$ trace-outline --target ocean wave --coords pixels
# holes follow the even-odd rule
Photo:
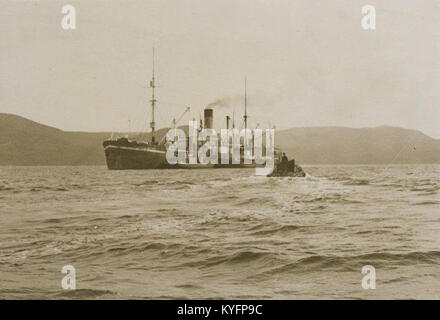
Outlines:
[[[250,205],[254,206],[263,205],[269,205],[267,204],[271,202],[274,200],[270,197],[251,197],[239,202],[238,202],[237,206],[246,206]]]
[[[278,234],[282,234],[285,235],[291,233],[289,232],[297,231],[300,229],[305,228],[305,227],[294,225],[286,225],[282,226],[276,227],[270,229],[266,229],[250,233],[250,235],[257,236],[266,236]]]
[[[353,185],[360,186],[369,185],[370,183],[370,181],[366,179],[359,179],[353,178],[348,180],[342,183],[345,185]]]
[[[231,267],[244,264],[249,265],[250,263],[254,267],[258,267],[262,265],[268,264],[272,264],[278,260],[276,253],[256,251],[246,250],[241,250],[237,252],[233,252],[229,254],[218,255],[211,256],[204,259],[199,259],[191,261],[185,262],[173,267],[188,267],[207,268],[211,268],[221,266],[225,267],[229,266]]]
[[[36,186],[29,189],[30,192],[34,192],[47,191],[64,192],[69,190],[64,187],[58,187],[40,186]]]
[[[309,272],[314,270],[319,271],[330,269],[338,271],[354,271],[359,270],[365,265],[373,265],[376,267],[382,267],[386,268],[395,265],[418,265],[422,263],[431,264],[436,264],[440,263],[440,251],[417,252],[401,253],[393,253],[381,252],[359,255],[346,256],[328,255],[312,255],[307,257],[301,258],[294,262],[288,263],[280,267],[273,268],[269,273],[301,272]]]
[[[150,186],[154,185],[159,184],[159,181],[157,180],[146,180],[146,181],[139,183],[132,184],[135,186]]]
[[[112,291],[108,290],[90,289],[77,289],[73,290],[64,290],[54,295],[54,298],[61,299],[65,298],[68,299],[84,299],[103,298],[103,296],[111,296],[116,295],[116,293]]]
[[[420,194],[425,195],[425,194],[427,195],[436,194],[440,189],[440,187],[438,186],[431,186],[427,187],[419,187],[411,188],[410,191],[415,192],[420,192]]]
[[[267,252],[244,251],[243,251],[241,251],[231,255],[224,259],[225,264],[236,264],[254,262],[259,260],[263,260],[274,256],[274,254]]]
[[[413,206],[417,206],[430,205],[439,205],[440,203],[440,201],[434,200],[428,200],[424,201],[412,203]]]
[[[4,186],[0,185],[0,192],[3,191],[13,191],[14,189],[14,188],[3,185]]]

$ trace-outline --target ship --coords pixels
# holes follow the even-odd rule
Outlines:
[[[240,146],[240,164],[233,164],[231,160],[228,164],[221,164],[221,161],[217,164],[177,164],[173,165],[169,164],[166,158],[167,146],[164,135],[160,140],[157,136],[155,118],[155,111],[158,101],[155,96],[156,82],[154,67],[154,49],[153,52],[153,59],[152,78],[149,85],[151,89],[151,120],[150,124],[151,132],[148,141],[139,141],[125,137],[111,138],[104,141],[103,144],[107,167],[111,170],[140,169],[167,169],[186,168],[190,169],[195,168],[246,168],[259,166],[252,160],[251,164],[244,164],[244,157],[243,146]],[[204,118],[200,120],[200,125],[199,132],[203,129],[212,129],[213,125],[214,109],[207,107],[204,110]],[[245,77],[244,117],[243,115],[244,125],[245,130],[248,125],[247,102],[246,79]],[[178,122],[190,109],[188,106],[178,120],[173,119],[173,125],[174,129]],[[229,128],[231,118],[227,115],[226,120],[226,127]],[[232,128],[236,127],[232,118]]]
[[[152,114],[152,121],[150,122],[151,132],[151,137],[150,141],[141,141],[131,140],[127,137],[121,137],[114,139],[111,138],[103,142],[103,145],[108,169],[114,170],[133,169],[158,169],[165,168],[167,163],[166,158],[166,149],[165,144],[156,141],[155,122],[155,109],[157,101],[155,94],[156,82],[154,68],[154,48],[153,50],[153,67],[152,78],[150,82],[150,87],[152,90],[151,104]]]

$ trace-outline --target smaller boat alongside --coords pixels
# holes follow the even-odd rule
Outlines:
[[[284,153],[282,155],[278,154],[278,156],[275,160],[275,164],[273,172],[270,174],[266,176],[268,177],[305,177],[306,175],[305,171],[303,170],[301,166],[297,165],[293,159],[289,161]]]

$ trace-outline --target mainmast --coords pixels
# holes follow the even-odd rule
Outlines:
[[[152,75],[152,79],[150,82],[150,87],[152,90],[152,97],[150,101],[151,102],[152,114],[152,118],[150,124],[152,134],[151,138],[151,142],[153,145],[156,144],[155,139],[155,105],[157,101],[155,98],[155,67],[155,50],[153,47],[153,62]]]
[[[247,118],[248,120],[247,111],[247,80],[245,76],[245,87],[244,104],[245,109],[244,112],[244,117],[243,115],[244,121],[244,128],[247,129]]]

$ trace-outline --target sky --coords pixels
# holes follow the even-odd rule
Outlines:
[[[366,1],[350,0],[264,0],[99,0],[61,1],[1,0],[0,5],[0,112],[16,114],[63,130],[76,131],[147,131],[151,120],[149,81],[152,75],[152,47],[156,51],[157,105],[157,127],[169,126],[190,105],[191,111],[182,118],[181,125],[194,117],[198,118],[204,107],[216,101],[228,101],[227,105],[221,104],[214,109],[215,127],[224,127],[225,116],[234,114],[238,127],[243,113],[244,76],[247,80],[249,122],[251,127],[274,125],[279,128],[322,126],[374,127],[384,125],[398,126],[418,130],[434,138],[440,138],[440,18],[440,2],[433,0]],[[376,30],[364,30],[361,26],[361,7],[368,4],[376,8]],[[76,30],[63,30],[61,9],[67,3],[76,8]]]

